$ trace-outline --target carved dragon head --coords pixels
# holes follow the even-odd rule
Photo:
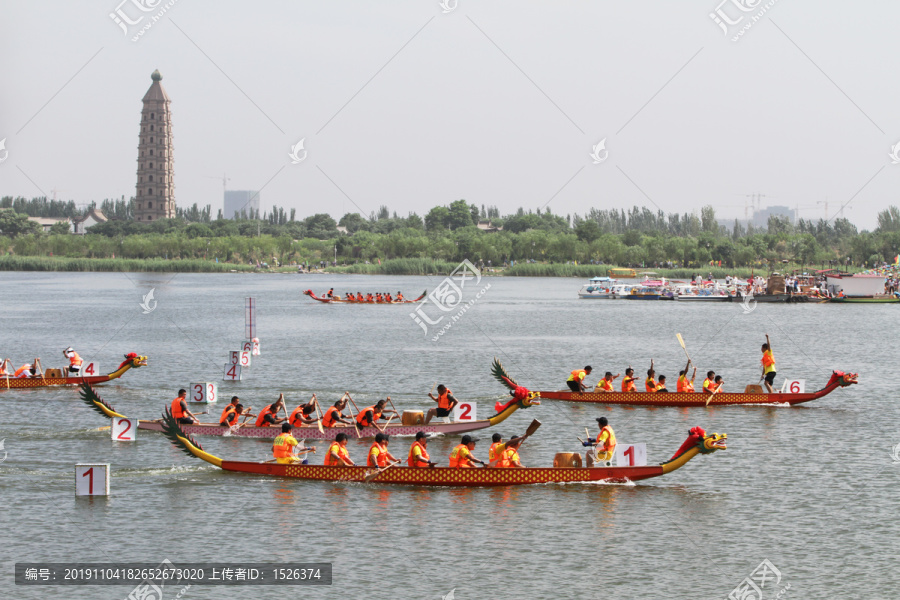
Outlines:
[[[518,384],[509,377],[502,365],[495,357],[492,366],[492,375],[511,392],[512,399],[504,403],[501,401],[497,402],[495,407],[498,413],[507,407],[513,402],[517,402],[520,408],[526,408],[531,406],[540,404],[540,394],[537,392],[533,392]]]
[[[845,373],[841,371],[833,371],[831,378],[829,383],[837,383],[841,387],[847,387],[853,384],[857,384],[858,374],[856,373]]]
[[[124,356],[125,360],[121,363],[119,367],[120,369],[126,365],[130,364],[132,368],[139,368],[147,365],[148,357],[141,355],[140,356],[133,352],[127,354]]]
[[[713,433],[708,436],[703,428],[697,426],[690,429],[688,438],[685,441],[672,457],[670,461],[674,460],[690,450],[696,448],[702,454],[709,454],[719,450],[723,450],[727,448],[727,434],[723,434]]]
[[[727,449],[727,434],[712,433],[712,434],[704,437],[698,447],[699,451],[704,454],[708,454],[719,450],[723,450]]]

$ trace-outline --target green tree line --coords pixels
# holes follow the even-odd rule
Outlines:
[[[658,266],[692,268],[720,262],[723,267],[768,267],[786,261],[809,265],[845,265],[866,266],[892,260],[900,248],[900,211],[895,205],[879,213],[876,231],[860,231],[846,219],[792,222],[784,217],[770,216],[766,228],[744,227],[736,220],[730,228],[721,225],[712,207],[704,206],[698,215],[652,211],[646,208],[589,210],[583,215],[560,216],[548,210],[520,210],[502,217],[496,206],[477,206],[462,200],[431,208],[423,217],[413,212],[403,217],[383,206],[368,216],[348,212],[338,220],[323,212],[297,220],[295,211],[278,208],[236,219],[212,218],[210,206],[179,209],[177,218],[141,223],[130,220],[130,200],[105,200],[100,207],[111,219],[90,229],[88,236],[65,235],[60,227],[46,234],[26,216],[68,216],[76,207],[72,202],[4,197],[0,203],[0,250],[19,256],[55,256],[76,258],[201,259],[239,263],[258,262],[300,263],[325,261],[352,264],[404,258],[457,262],[465,258],[498,266],[513,261],[598,263],[637,267]]]

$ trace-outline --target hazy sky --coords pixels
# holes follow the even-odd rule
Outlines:
[[[762,203],[798,207],[803,218],[829,217],[850,200],[844,215],[862,227],[874,228],[876,212],[899,200],[900,167],[888,155],[900,139],[896,22],[900,22],[900,2],[864,3],[737,0],[676,2],[557,2],[445,0],[406,2],[249,2],[178,0],[136,41],[131,40],[168,3],[132,0],[84,2],[1,2],[0,133],[9,155],[0,165],[0,195],[52,195],[81,202],[134,195],[140,103],[157,67],[173,103],[176,200],[180,206],[212,204],[214,214],[222,205],[222,173],[228,174],[228,189],[261,189],[262,206],[296,208],[299,217],[317,212],[369,214],[383,204],[403,215],[460,199],[499,207],[502,213],[547,205],[560,215],[636,205],[683,213],[711,203],[721,217],[743,217],[747,194],[763,193]],[[292,165],[290,148],[305,137],[306,160]],[[605,138],[609,157],[595,165],[591,148]],[[718,7],[722,18],[737,22],[726,35],[710,16]],[[109,15],[117,11],[136,24],[123,31]],[[736,42],[731,40],[748,22],[753,24]]]

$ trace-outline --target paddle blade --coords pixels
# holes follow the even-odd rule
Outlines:
[[[676,333],[676,336],[680,344],[683,349],[686,349],[686,347],[681,334],[680,333]]]
[[[536,419],[535,418],[526,430],[526,435],[530,436],[530,435],[534,434],[541,425],[541,422]]]

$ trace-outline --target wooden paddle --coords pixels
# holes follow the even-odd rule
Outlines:
[[[379,428],[377,423],[372,422],[374,423],[372,424],[383,433],[386,431],[387,426],[388,426],[395,415],[391,415],[391,416],[388,421],[385,425],[384,428]]]
[[[539,427],[540,427],[542,423],[536,419],[533,419],[532,423],[528,427],[525,434],[522,439],[523,443],[525,439],[526,439],[536,432]]]
[[[397,461],[380,469],[376,470],[376,471],[365,476],[363,480],[366,484],[370,482],[376,478],[382,473],[387,470],[401,463],[398,459]]]
[[[716,389],[713,393],[708,395],[705,406],[708,406],[711,400],[719,391],[722,387],[724,383],[724,380]]]
[[[686,355],[689,364],[692,362],[687,350],[686,351],[686,346],[680,333],[676,333],[676,336],[678,340]]]
[[[316,394],[313,394],[313,400],[315,400],[315,406],[317,418],[317,426],[320,432],[324,434],[324,429],[322,423],[322,416],[319,407],[317,399]]]

